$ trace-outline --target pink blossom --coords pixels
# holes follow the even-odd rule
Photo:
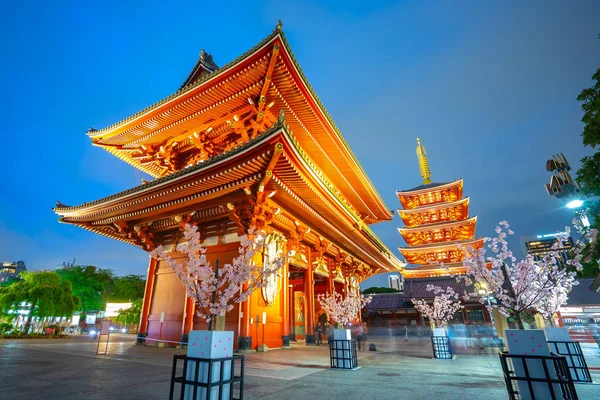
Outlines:
[[[465,253],[463,264],[467,273],[459,277],[476,290],[470,296],[479,297],[484,304],[480,291],[485,291],[488,299],[492,299],[490,304],[485,304],[489,308],[496,308],[506,316],[515,316],[525,311],[536,310],[547,317],[551,317],[567,300],[567,296],[573,286],[577,284],[575,280],[576,273],[583,268],[581,264],[583,250],[587,244],[596,245],[597,229],[584,230],[578,220],[574,220],[574,227],[583,238],[573,248],[570,258],[564,264],[558,250],[563,247],[570,234],[569,226],[565,230],[567,234],[557,236],[557,240],[550,252],[539,260],[535,260],[530,254],[518,262],[509,249],[506,239],[507,234],[513,234],[506,221],[500,222],[496,230],[498,236],[494,238],[484,238],[488,248],[492,250],[493,256],[485,257],[486,250],[467,248],[463,249]]]
[[[185,288],[188,296],[194,299],[196,305],[197,315],[209,322],[216,316],[223,316],[233,309],[233,304],[245,301],[254,290],[261,288],[266,278],[273,274],[277,274],[285,261],[284,257],[279,257],[266,267],[258,266],[253,260],[254,255],[260,250],[265,238],[265,233],[252,230],[240,238],[239,254],[231,263],[220,266],[217,274],[205,256],[206,249],[201,246],[200,236],[195,225],[186,224],[184,228],[184,237],[185,241],[177,246],[177,250],[188,256],[184,266],[180,264],[169,255],[161,245],[151,253],[151,257],[164,260],[167,265],[172,268]],[[247,282],[247,289],[242,288]]]
[[[335,291],[331,294],[326,295],[318,294],[317,299],[325,311],[332,320],[339,324],[346,325],[356,318],[361,309],[365,307],[372,299],[372,295],[366,298],[355,290],[350,289],[345,297]]]
[[[460,302],[460,296],[450,286],[445,289],[438,286],[431,285],[427,285],[426,290],[431,291],[435,294],[432,304],[423,299],[411,299],[414,305],[416,310],[439,326],[446,324],[447,322],[451,320],[456,312],[464,307]]]

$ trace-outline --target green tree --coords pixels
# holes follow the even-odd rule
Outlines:
[[[46,271],[37,271],[33,272],[27,271],[21,274],[23,280],[15,283],[7,287],[0,288],[0,307],[3,310],[18,308],[21,303],[27,303],[29,310],[28,317],[23,331],[27,333],[31,325],[32,318],[36,316],[41,318],[62,316],[69,317],[79,304],[79,299],[73,295],[71,283],[62,279],[56,272]]]
[[[100,269],[93,266],[77,266],[66,269],[56,271],[63,279],[72,282],[73,292],[80,300],[80,310],[84,312],[89,311],[97,311],[104,310],[106,305],[107,299],[113,288],[113,272],[109,269]]]
[[[120,302],[126,302],[138,300],[143,298],[145,289],[145,284],[146,282],[143,276],[139,275],[126,275],[124,276],[117,276],[113,278],[113,290],[109,297],[109,301]]]
[[[581,168],[577,171],[577,181],[581,188],[581,192],[589,199],[586,202],[588,210],[588,215],[591,217],[592,227],[596,228],[600,228],[600,205],[597,199],[600,197],[600,151],[597,150],[600,145],[600,67],[592,76],[594,86],[582,90],[577,99],[581,104],[584,113],[582,120],[584,127],[582,135],[584,146],[589,147],[597,151],[593,155],[585,157],[581,160],[582,164]],[[598,273],[598,259],[600,259],[600,251],[596,245],[595,247],[586,249],[584,253],[584,260],[583,264],[584,268],[580,276],[585,277],[595,277]]]
[[[386,287],[371,287],[361,292],[364,294],[371,294],[390,293],[397,293],[400,291],[395,289]]]
[[[141,315],[142,309],[142,299],[138,299],[132,303],[131,307],[125,310],[121,309],[115,320],[120,323],[127,324],[135,324],[139,323]]]

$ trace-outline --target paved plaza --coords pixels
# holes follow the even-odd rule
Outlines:
[[[373,338],[368,341],[377,344],[378,352],[362,351],[359,355],[360,369],[355,371],[334,371],[328,369],[328,351],[326,347],[295,345],[293,349],[248,354],[246,358],[246,399],[323,399],[327,398],[360,399],[507,399],[498,358],[491,350],[483,354],[459,354],[456,360],[432,360],[427,338],[413,339],[406,342],[401,338]],[[183,354],[184,350],[179,349],[136,346],[132,336],[114,335],[106,356],[95,356],[96,343],[92,338],[83,337],[49,340],[0,340],[0,399],[167,399],[173,354]],[[592,346],[587,355],[594,381],[600,382],[600,354]],[[581,399],[600,398],[600,385],[576,385]]]

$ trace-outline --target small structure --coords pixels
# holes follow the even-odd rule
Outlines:
[[[598,326],[600,323],[600,293],[593,290],[594,278],[577,279],[578,285],[574,285],[565,306],[561,307],[555,321],[556,325],[567,327],[572,340],[582,343],[600,343],[600,330]]]
[[[372,294],[372,301],[367,305],[362,317],[369,325],[371,332],[386,329],[393,334],[404,335],[406,327],[416,327],[427,325],[420,314],[415,309],[410,298],[429,299],[435,298],[433,292],[426,290],[428,284],[445,288],[450,287],[457,293],[473,291],[465,285],[464,281],[457,282],[455,278],[447,276],[430,278],[415,278],[406,280],[403,293]],[[479,324],[492,322],[490,316],[486,308],[476,299],[470,299],[464,302],[465,308],[456,314],[454,323]]]
[[[11,279],[18,277],[20,273],[27,270],[26,266],[24,261],[18,261],[16,262],[3,262],[0,268],[0,283],[6,282]]]

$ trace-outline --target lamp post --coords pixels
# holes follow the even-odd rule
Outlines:
[[[489,296],[490,292],[485,282],[480,282],[476,284],[477,288],[477,291],[480,296],[480,298],[484,300],[484,304],[487,304],[487,308],[490,316],[490,321],[492,325],[493,326],[494,326],[494,322],[493,313],[491,310],[491,302],[493,298],[493,296]]]
[[[584,205],[584,201],[580,199],[573,199],[566,204],[566,207],[574,210],[576,214],[581,220],[583,226],[587,228],[591,225],[587,216],[587,209]]]

